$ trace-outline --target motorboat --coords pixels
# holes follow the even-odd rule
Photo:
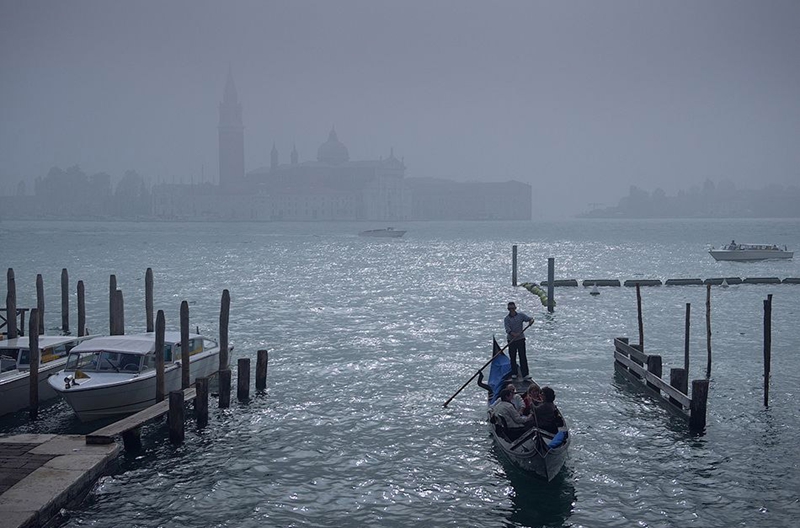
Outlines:
[[[405,230],[397,230],[392,227],[388,227],[383,229],[376,229],[363,231],[359,233],[359,236],[373,237],[390,238],[399,238],[403,236],[406,232]]]
[[[28,335],[0,341],[0,416],[26,408],[30,402],[30,341]],[[39,382],[38,391],[39,401],[45,401],[57,397],[57,393],[53,390],[47,382],[48,376],[63,368],[66,362],[69,353],[76,345],[98,336],[51,336],[39,335],[38,340],[39,354]]]
[[[529,379],[510,379],[511,368],[509,359],[502,351],[494,357],[488,382],[489,392],[488,422],[490,433],[501,454],[514,465],[525,472],[550,481],[560,472],[566,460],[571,440],[567,424],[560,412],[556,412],[559,423],[557,431],[550,431],[536,427],[524,428],[509,427],[502,416],[493,413],[494,400],[503,386],[513,382],[517,393],[525,393],[533,382]]]
[[[131,414],[156,404],[156,369],[155,332],[141,334],[106,336],[89,341],[73,348],[68,357],[64,369],[48,379],[50,386],[65,399],[82,422]],[[188,346],[190,367],[190,384],[198,378],[210,376],[218,371],[220,349],[216,340],[197,334],[189,334]],[[164,350],[158,352],[164,354],[165,370],[165,393],[181,389],[182,381],[181,363],[184,358],[180,332],[165,332]]]
[[[724,246],[720,249],[711,248],[709,252],[714,259],[718,261],[753,261],[773,259],[793,259],[793,251],[789,251],[785,245],[783,248],[773,244],[738,244],[733,241],[731,243]]]

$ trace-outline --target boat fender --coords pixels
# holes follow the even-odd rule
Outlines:
[[[553,449],[558,447],[562,445],[565,441],[567,437],[567,431],[559,431],[549,443],[548,446],[549,449]]]

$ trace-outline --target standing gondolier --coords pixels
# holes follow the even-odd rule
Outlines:
[[[523,379],[530,380],[528,364],[526,354],[526,344],[523,326],[524,322],[533,322],[533,318],[521,312],[516,312],[516,306],[514,302],[509,302],[507,308],[509,313],[504,319],[504,325],[507,336],[508,343],[508,347],[512,369],[512,379],[517,379],[520,373]],[[519,367],[516,358],[519,353]]]

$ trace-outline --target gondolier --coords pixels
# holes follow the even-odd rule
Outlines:
[[[521,376],[524,380],[530,380],[528,364],[526,354],[526,342],[523,327],[524,322],[533,322],[533,318],[521,312],[517,312],[515,303],[513,301],[508,303],[507,308],[509,313],[504,319],[504,325],[507,336],[510,359],[512,370],[512,379],[517,379]],[[517,364],[517,355],[519,355],[519,367]]]

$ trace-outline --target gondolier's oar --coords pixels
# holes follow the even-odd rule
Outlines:
[[[443,405],[443,407],[447,407],[447,406],[455,397],[457,395],[485,368],[497,357],[511,344],[509,342],[495,354],[493,355],[491,359],[487,362],[473,374],[471,378],[460,387]],[[532,320],[524,329],[523,327],[522,333],[530,327],[535,322]]]

